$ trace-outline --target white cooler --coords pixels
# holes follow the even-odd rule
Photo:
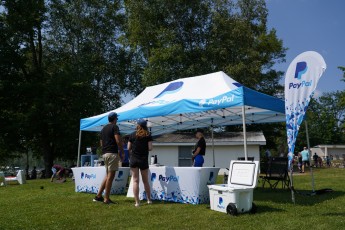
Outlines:
[[[230,164],[228,180],[228,184],[208,185],[210,198],[210,206],[212,210],[218,211],[234,215],[238,213],[250,212],[255,213],[257,208],[253,202],[253,191],[257,184],[258,179],[259,163],[258,161],[231,161]]]

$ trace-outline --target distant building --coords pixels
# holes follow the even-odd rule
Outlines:
[[[345,145],[318,145],[311,148],[311,152],[313,156],[315,152],[317,155],[324,158],[327,156],[333,156],[333,160],[345,160]]]
[[[192,165],[191,157],[192,155],[192,151],[197,140],[193,133],[173,133],[171,134],[166,134],[154,137],[153,146],[153,150],[150,154],[150,156],[157,155],[158,163],[166,166],[187,167]],[[215,167],[221,167],[220,175],[224,172],[225,168],[229,168],[230,162],[232,160],[236,160],[240,157],[244,157],[244,140],[242,132],[228,132],[224,133],[214,133],[214,143]],[[260,145],[266,145],[266,140],[262,132],[247,132],[247,147],[248,157],[254,157],[254,160],[260,160]],[[205,138],[207,146],[206,151],[204,167],[213,167],[213,158],[212,139],[210,134],[205,134]]]

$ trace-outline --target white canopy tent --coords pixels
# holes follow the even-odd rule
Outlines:
[[[246,124],[262,123],[285,122],[285,114],[284,101],[280,99],[261,93],[245,87],[220,71],[219,72],[193,77],[180,79],[146,88],[144,91],[131,101],[119,108],[93,117],[85,118],[80,120],[80,131],[79,140],[78,163],[79,166],[81,131],[99,131],[109,122],[107,117],[110,112],[115,112],[119,115],[118,123],[121,133],[128,134],[134,131],[137,119],[142,118],[146,119],[152,135],[158,135],[180,130],[191,129],[213,126],[222,126],[243,124],[244,135]],[[245,137],[244,146],[245,157],[247,160],[246,142]]]

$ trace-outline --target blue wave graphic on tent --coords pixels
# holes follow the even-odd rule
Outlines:
[[[306,62],[298,62],[296,65],[295,75],[294,78],[296,78],[300,80],[303,74],[306,73],[307,69],[308,69],[307,64]]]
[[[180,90],[182,87],[184,83],[182,81],[180,82],[173,82],[168,85],[162,92],[158,94],[155,98],[159,98],[166,94],[172,94]]]

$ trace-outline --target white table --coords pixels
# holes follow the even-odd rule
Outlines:
[[[106,170],[104,166],[98,167],[80,167],[72,168],[75,179],[75,192],[97,193],[104,178],[106,174]],[[119,169],[115,175],[110,194],[124,194],[129,175],[129,167],[119,167]]]
[[[154,200],[161,200],[182,203],[190,203],[192,204],[209,203],[209,190],[207,185],[215,184],[218,173],[220,168],[208,167],[150,167],[149,170],[149,180],[151,191],[151,198]],[[142,181],[140,177],[139,190],[139,199],[146,199],[146,195]],[[133,182],[131,180],[127,194],[127,197],[134,197],[133,192]]]

